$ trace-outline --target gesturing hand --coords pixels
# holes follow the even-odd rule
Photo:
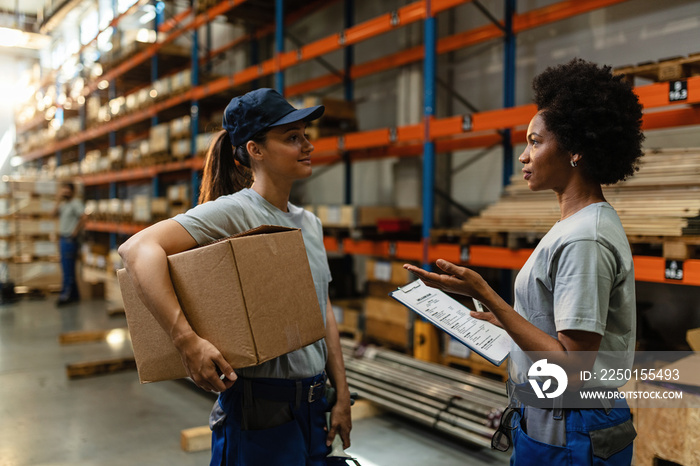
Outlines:
[[[489,286],[479,274],[470,269],[458,266],[445,260],[439,259],[435,264],[447,274],[440,274],[427,271],[406,263],[403,267],[416,275],[428,286],[452,293],[470,296],[482,301],[486,291],[489,289]],[[480,320],[484,320],[500,327],[504,327],[492,312],[471,312],[471,316]]]
[[[440,259],[435,264],[447,274],[440,274],[427,271],[409,264],[405,264],[404,268],[415,274],[428,286],[448,292],[474,297],[480,299],[487,284],[479,274],[467,268],[458,266],[447,261]]]
[[[222,392],[231,387],[237,378],[235,372],[217,348],[207,340],[200,337],[194,333],[177,340],[176,346],[180,353],[184,365],[189,376],[195,383],[199,387],[207,391]],[[225,374],[225,378],[221,378],[220,374]]]

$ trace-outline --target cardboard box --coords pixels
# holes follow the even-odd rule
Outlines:
[[[354,206],[344,205],[319,205],[316,210],[316,214],[319,218],[324,227],[341,227],[350,228],[355,226],[355,213]]]
[[[410,282],[414,279],[413,274],[407,270],[403,268],[405,261],[391,261],[368,258],[366,261],[366,278],[371,281],[373,280],[389,282],[398,286],[403,286]]]
[[[325,329],[300,230],[274,226],[262,226],[231,238],[168,257],[171,279],[183,311],[195,332],[215,345],[234,368],[254,366],[310,344],[325,336]],[[142,383],[186,377],[179,353],[173,345],[170,338],[140,300],[128,274],[124,269],[117,271],[140,379]]]

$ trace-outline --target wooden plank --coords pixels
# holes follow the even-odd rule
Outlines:
[[[125,338],[130,338],[130,336],[127,328],[114,328],[116,329],[83,330],[61,333],[58,338],[59,344],[64,345],[91,342],[98,342],[107,341],[110,337],[110,335],[116,335]]]
[[[353,405],[351,409],[351,417],[352,421],[356,421],[362,419],[374,417],[383,414],[385,410],[368,400],[356,400]]]
[[[114,304],[109,307],[108,306],[107,312],[108,316],[112,317],[125,315],[125,311],[123,305],[124,304]]]
[[[209,426],[201,426],[182,430],[180,434],[180,441],[182,450],[186,452],[195,452],[209,450],[211,447],[211,443],[212,433]]]
[[[135,359],[132,357],[124,357],[120,358],[69,364],[66,365],[66,372],[69,379],[81,378],[104,374],[119,372],[136,369]]]

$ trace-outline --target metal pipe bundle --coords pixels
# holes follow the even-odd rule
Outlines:
[[[423,361],[383,348],[367,347],[359,356],[355,343],[350,340],[342,339],[342,344],[349,387],[360,396],[388,410],[463,440],[485,447],[490,447],[490,440],[501,412],[508,403],[504,384],[455,369]]]

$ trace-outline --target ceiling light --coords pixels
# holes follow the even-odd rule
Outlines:
[[[50,39],[48,36],[24,31],[17,29],[13,29],[4,27],[0,27],[0,46],[5,47],[17,47],[35,49],[37,50],[42,49],[49,45]]]

